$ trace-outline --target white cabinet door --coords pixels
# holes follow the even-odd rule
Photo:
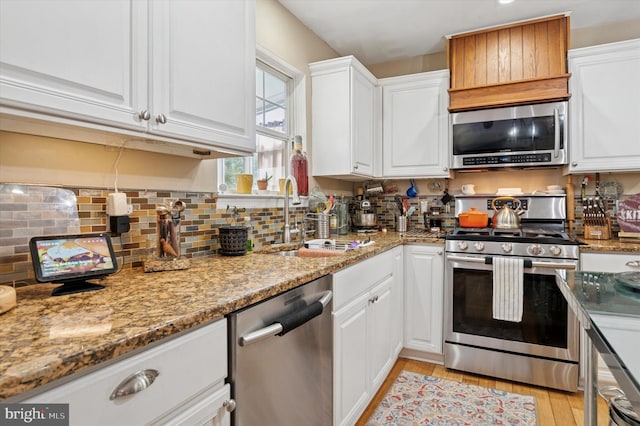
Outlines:
[[[404,264],[403,247],[400,246],[393,249],[393,276],[392,299],[392,347],[394,359],[396,359],[403,347],[404,315]]]
[[[572,96],[569,102],[570,138],[570,172],[589,172],[627,170],[640,171],[640,128],[637,123],[640,113],[640,39],[628,41],[599,46],[577,49],[569,51],[569,70],[572,74],[569,85]]]
[[[378,157],[375,152],[376,140],[379,136],[380,112],[380,97],[376,78],[352,56],[309,64],[312,77],[312,132],[313,140],[312,151],[313,165],[312,175],[317,176],[325,176],[346,179],[360,179],[373,176],[379,172]]]
[[[392,353],[393,346],[392,337],[393,333],[392,308],[392,293],[393,277],[389,277],[373,289],[369,294],[369,301],[368,320],[369,326],[368,335],[369,339],[368,346],[368,350],[370,354],[370,371],[369,375],[370,379],[370,392],[372,396],[382,384],[390,370],[395,359]]]
[[[46,0],[3,0],[0,4],[0,104],[28,113],[33,112],[50,114],[52,118],[64,117],[139,130],[145,130],[148,123],[138,118],[138,113],[147,106],[147,2],[131,0],[97,1],[69,0],[54,1]]]
[[[6,122],[10,130],[99,143],[118,143],[114,133],[129,142],[128,146],[154,151],[192,153],[191,146],[205,156],[209,147],[229,152],[248,153],[255,151],[255,2],[231,0],[204,1],[190,0],[147,1],[143,0],[85,1],[80,0],[40,1],[3,0],[0,4],[0,108],[13,119]],[[46,126],[35,127],[29,125],[31,119],[60,124],[47,132]],[[77,133],[72,125],[91,130]],[[164,147],[168,141],[171,148]]]
[[[383,177],[449,177],[448,102],[449,71],[445,70],[378,80],[383,92],[383,161]]]
[[[155,425],[178,426],[190,426],[194,425],[201,426],[230,426],[230,413],[235,407],[235,402],[230,399],[230,385],[226,384],[219,390],[204,397],[198,398],[185,406],[182,410],[153,424]]]
[[[150,125],[152,133],[198,141],[205,143],[250,151],[254,150],[255,108],[255,23],[253,2],[232,0],[201,1],[195,0],[173,0],[150,3],[151,13],[151,73],[150,78],[152,114]]]
[[[349,425],[354,424],[369,400],[369,378],[368,363],[369,353],[367,343],[367,312],[369,301],[369,293],[362,295],[334,314],[334,425]]]
[[[334,337],[334,425],[353,425],[366,408],[391,369],[396,358],[394,338],[393,305],[395,301],[397,257],[401,259],[402,247],[384,252],[335,273],[333,277]]]
[[[405,250],[405,348],[436,354],[443,354],[443,308],[444,264],[443,247],[439,246],[415,245],[406,245]]]

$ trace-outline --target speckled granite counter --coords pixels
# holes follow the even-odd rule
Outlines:
[[[640,242],[631,242],[619,239],[603,240],[592,240],[579,238],[579,240],[586,244],[579,247],[582,252],[610,252],[633,253],[640,253]]]
[[[405,236],[393,232],[374,234],[375,245],[351,251],[339,256],[320,258],[287,257],[262,253],[250,253],[244,256],[232,257],[216,256],[193,260],[189,270],[144,274],[141,269],[123,271],[104,280],[105,290],[57,297],[49,296],[55,285],[47,284],[33,285],[17,289],[17,306],[10,311],[0,315],[0,337],[2,344],[2,354],[0,360],[0,400],[11,398],[63,377],[80,372],[180,332],[218,319],[229,313],[348,266],[403,243],[429,243],[442,244],[443,240],[419,235]]]

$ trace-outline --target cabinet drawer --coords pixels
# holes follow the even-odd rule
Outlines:
[[[389,250],[336,273],[334,276],[333,288],[334,292],[334,299],[333,310],[336,311],[342,306],[360,294],[366,291],[389,276],[393,274],[393,251]]]
[[[86,425],[145,424],[171,411],[197,394],[216,383],[221,382],[227,376],[227,335],[226,318],[212,324],[171,340],[165,343],[99,370],[83,376],[34,397],[25,402],[42,403],[69,403],[70,425]],[[134,373],[151,369],[160,372],[154,382],[145,389],[126,396],[110,399],[112,392],[119,387],[124,380]]]
[[[632,254],[624,253],[582,253],[580,256],[580,268],[582,271],[603,272],[609,272],[640,271],[640,266],[632,266],[631,262],[640,262],[640,253]]]

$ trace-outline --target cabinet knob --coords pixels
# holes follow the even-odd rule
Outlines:
[[[577,162],[573,162],[572,161],[571,166],[575,167],[579,165],[578,164]]]
[[[355,164],[353,168],[355,169],[353,170],[357,170],[358,168],[358,164]]]
[[[140,392],[152,385],[159,373],[159,371],[154,369],[145,369],[132,374],[123,380],[110,395],[110,401],[121,397]]]
[[[640,260],[635,260],[637,261],[629,261],[624,265],[631,267],[640,267]]]
[[[226,410],[229,413],[234,411],[236,407],[236,403],[234,399],[228,399],[230,400],[226,400],[223,402],[223,406]]]
[[[142,110],[138,115],[138,116],[141,120],[148,121],[151,117],[151,115],[148,110]]]
[[[437,254],[437,255],[442,256],[443,254],[443,252],[442,251],[438,251]]]
[[[167,119],[165,115],[164,114],[160,114],[156,116],[156,122],[160,124],[165,124],[167,121]]]
[[[449,170],[449,168],[448,167],[444,167],[443,170],[444,172],[448,172]]]

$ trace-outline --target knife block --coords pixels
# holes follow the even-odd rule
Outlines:
[[[584,238],[594,240],[606,240],[611,239],[611,219],[609,216],[605,216],[605,225],[594,225],[584,224]]]

